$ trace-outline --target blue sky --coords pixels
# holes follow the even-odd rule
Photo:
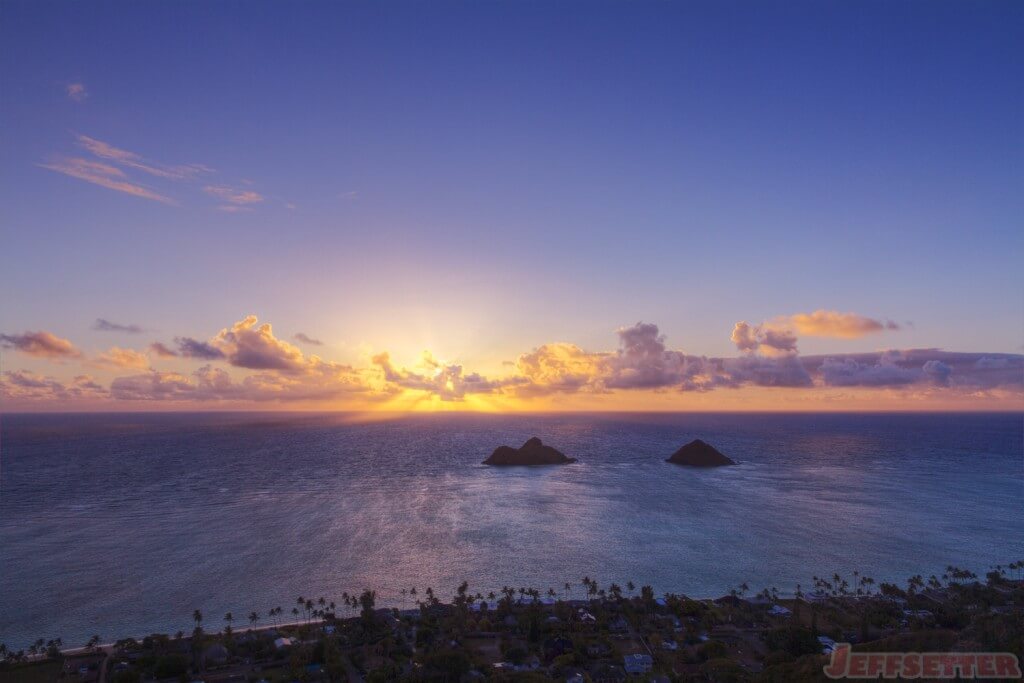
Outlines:
[[[158,337],[207,337],[248,314],[324,339],[337,359],[352,363],[367,348],[409,357],[422,348],[488,368],[546,342],[568,341],[593,350],[614,346],[614,329],[642,320],[657,323],[671,347],[709,356],[733,353],[730,331],[737,320],[762,321],[823,308],[900,322],[903,329],[865,339],[801,338],[804,354],[919,347],[1018,353],[1024,341],[1022,254],[1022,5],[1013,2],[415,3],[218,2],[82,3],[7,2],[0,5],[0,214],[4,227],[0,332],[44,329],[97,350],[111,339],[88,329],[96,317],[139,324]],[[80,135],[129,151],[162,169],[197,163],[214,171],[183,181],[122,169],[174,205],[117,192],[44,167],[83,154]],[[255,193],[262,199],[225,213],[208,186]]]

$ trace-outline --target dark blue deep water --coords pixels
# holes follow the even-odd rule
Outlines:
[[[36,638],[61,636],[69,646],[83,643],[93,632],[107,638],[190,629],[192,610],[202,609],[211,628],[221,627],[220,615],[291,607],[297,595],[338,599],[342,592],[374,587],[384,604],[409,605],[402,588],[433,586],[444,598],[464,579],[482,593],[506,585],[557,589],[588,574],[603,583],[650,583],[657,591],[714,597],[745,581],[755,590],[772,585],[787,593],[816,574],[863,572],[879,581],[941,572],[950,563],[984,572],[990,565],[1024,558],[1024,419],[1017,415],[571,415],[543,416],[439,415],[367,422],[336,415],[16,415],[3,417],[0,463],[0,641],[21,648]],[[580,460],[577,465],[494,470],[479,464],[497,444],[518,445],[533,434]],[[740,462],[740,466],[699,472],[662,462],[678,446],[699,436]]]

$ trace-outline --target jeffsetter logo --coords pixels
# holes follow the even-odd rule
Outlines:
[[[959,653],[873,652],[853,652],[849,643],[836,644],[829,664],[823,668],[825,675],[832,679],[851,678],[861,679],[888,678],[965,679],[981,678],[990,679],[1020,679],[1022,675],[1017,656],[1011,653],[979,653],[963,652]]]

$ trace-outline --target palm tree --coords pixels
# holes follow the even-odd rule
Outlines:
[[[572,587],[570,582],[565,582],[564,587],[565,593],[566,591],[566,596],[567,600],[571,599],[571,587]]]
[[[249,614],[249,620],[252,625],[252,627],[254,630],[260,618],[259,612],[254,611]]]
[[[635,586],[633,582],[628,580],[627,585],[627,590],[631,595],[635,590]]]
[[[193,613],[193,619],[195,622],[197,630],[201,627],[201,623],[203,618],[201,611],[197,608]]]
[[[233,620],[233,616],[231,612],[227,612],[224,617],[224,619],[227,623],[226,632],[230,633],[231,627],[231,623]]]

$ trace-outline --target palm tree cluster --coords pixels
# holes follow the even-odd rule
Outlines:
[[[489,606],[510,609],[517,603],[540,602],[542,593],[535,588],[503,586],[499,596],[492,590],[486,595],[470,592],[468,582],[464,581],[456,588],[451,603],[463,614],[476,602],[487,600]],[[830,577],[812,577],[815,592],[819,595],[837,598],[871,596],[876,594],[875,580],[854,570],[848,577],[836,572]],[[977,580],[977,575],[969,570],[949,564],[941,576],[931,575],[927,580],[920,574],[908,578],[906,594],[913,595],[928,588],[936,589],[954,585],[961,586]],[[64,643],[60,638],[46,640],[38,638],[24,650],[15,651],[0,642],[0,663],[16,663],[44,657],[57,658]],[[295,622],[303,615],[306,623],[336,617],[337,604],[322,596],[316,599],[298,596],[290,611]],[[624,589],[614,581],[605,589],[594,579],[585,576],[579,581],[590,601],[611,599],[617,602],[633,597],[637,586],[629,580]],[[359,594],[342,592],[341,604],[344,608],[360,614],[367,619],[373,619],[377,596],[375,591],[365,590]],[[415,586],[399,591],[403,597],[411,597],[419,608],[426,609],[439,605],[441,601],[433,588],[427,587],[421,592]],[[991,581],[1006,580],[1011,573],[1015,580],[1020,580],[1024,569],[1024,559],[1004,565],[994,565],[986,576]],[[774,604],[780,598],[777,587],[765,587],[757,596]],[[195,636],[202,636],[203,613],[198,608],[192,612]],[[275,605],[266,612],[276,626],[280,625],[284,609]],[[653,588],[644,584],[639,597],[644,603],[655,601]],[[733,597],[744,597],[751,588],[744,582],[729,591]],[[877,587],[882,594],[902,594],[898,586],[883,583]],[[224,614],[225,634],[230,634],[235,617],[231,611]],[[258,611],[250,611],[247,619],[254,630],[262,618]],[[97,650],[101,637],[93,634],[84,646],[90,650]],[[561,586],[566,600],[572,599],[573,583],[567,581]],[[798,600],[793,609],[799,610],[799,604],[805,593],[798,583],[794,595]],[[544,594],[553,601],[559,593],[552,586]],[[177,638],[182,639],[185,633],[178,631]]]

